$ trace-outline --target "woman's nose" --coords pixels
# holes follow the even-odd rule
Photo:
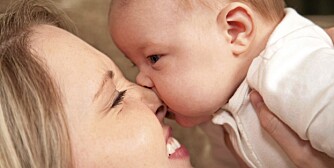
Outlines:
[[[148,88],[152,88],[154,85],[150,78],[142,72],[139,72],[139,73],[136,78],[136,80],[137,84],[138,84],[144,87]]]
[[[167,113],[167,109],[166,105],[162,104],[163,105],[160,105],[156,111],[156,113],[155,113],[157,117],[159,120],[160,121],[162,122],[165,117]]]

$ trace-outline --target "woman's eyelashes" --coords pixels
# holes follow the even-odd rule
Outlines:
[[[151,55],[147,57],[150,62],[150,63],[154,64],[159,61],[159,60],[161,57],[161,55]]]
[[[126,91],[125,89],[124,91],[122,91],[118,92],[118,94],[116,98],[114,100],[111,106],[111,108],[113,108],[120,104],[124,98]]]

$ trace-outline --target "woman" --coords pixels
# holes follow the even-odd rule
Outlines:
[[[152,91],[138,86],[126,80],[113,62],[107,57],[64,29],[67,27],[59,11],[45,0],[24,0],[11,7],[1,18],[1,41],[0,50],[1,84],[0,91],[1,95],[0,132],[0,167],[98,167],[191,167],[187,150],[172,137],[171,129],[162,122],[166,112],[166,108]]]

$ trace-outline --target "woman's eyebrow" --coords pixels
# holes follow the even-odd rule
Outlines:
[[[94,96],[94,97],[93,101],[100,96],[102,92],[104,87],[108,80],[112,80],[114,76],[114,75],[113,71],[110,71],[110,70],[106,72],[104,76],[102,81],[98,90]]]

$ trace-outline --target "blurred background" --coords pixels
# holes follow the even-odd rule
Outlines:
[[[334,0],[285,0],[289,7],[290,6],[296,9],[297,9],[298,12],[304,15],[333,15],[334,13]]]
[[[137,73],[137,69],[127,60],[115,46],[109,36],[107,26],[108,5],[111,0],[52,0],[57,4],[69,15],[76,25],[78,29],[78,36],[85,40],[90,44],[110,57],[118,65],[128,79],[134,81],[135,77]],[[174,122],[169,120],[167,121],[173,128],[173,135],[184,144],[189,149],[193,165],[198,168],[238,167],[232,164],[224,164],[225,166],[221,165],[218,160],[229,159],[229,152],[214,156],[210,155],[211,152],[217,149],[212,149],[208,139],[202,129],[203,127],[210,128],[212,134],[223,134],[220,128],[209,123],[193,128],[181,128]],[[288,6],[294,7],[299,12],[324,27],[334,26],[334,0],[287,0]],[[0,0],[0,12],[6,9],[7,4],[15,0]],[[223,136],[220,142],[210,142],[220,145],[220,149],[224,150],[225,146],[218,143],[223,142]],[[327,16],[320,16],[322,15],[329,15]]]

